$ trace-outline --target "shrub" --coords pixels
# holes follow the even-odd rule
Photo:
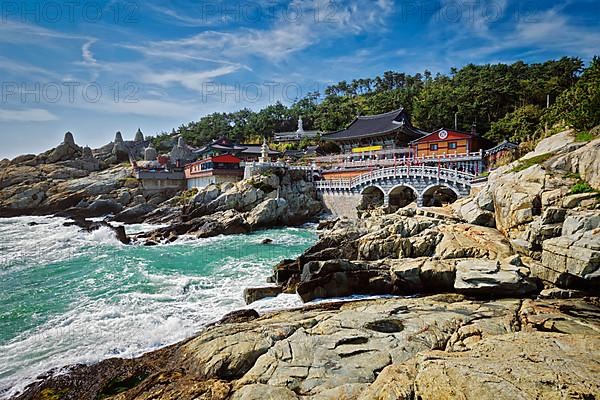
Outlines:
[[[573,185],[570,191],[570,194],[591,193],[596,192],[596,190],[590,186],[587,182],[583,181],[580,181]]]
[[[584,131],[576,134],[575,141],[578,142],[588,142],[594,139],[594,135],[593,134],[589,132]]]

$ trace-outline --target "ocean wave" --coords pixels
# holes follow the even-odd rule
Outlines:
[[[11,293],[25,292],[26,287],[19,287],[19,282],[27,282],[30,291],[40,286],[48,298],[28,298],[31,315],[23,315],[23,329],[10,328],[16,333],[0,341],[0,397],[13,395],[35,380],[39,373],[77,363],[92,363],[111,357],[133,357],[192,336],[207,324],[218,320],[226,313],[246,307],[243,300],[243,288],[263,285],[273,266],[282,259],[297,256],[315,240],[314,233],[296,228],[262,231],[251,234],[179,241],[169,245],[152,247],[121,245],[107,228],[89,233],[83,232],[76,227],[64,227],[64,219],[43,217],[26,217],[0,221],[0,234],[5,233],[12,248],[37,246],[42,254],[37,258],[21,250],[22,264],[15,258],[6,259],[7,268],[0,272],[15,283]],[[255,303],[250,307],[262,312],[301,306],[300,299],[294,295],[282,295]],[[0,306],[9,309],[19,307],[18,296],[8,296],[8,288],[0,280]],[[274,243],[269,245],[260,244],[266,238],[272,238]],[[39,322],[30,327],[32,319]]]

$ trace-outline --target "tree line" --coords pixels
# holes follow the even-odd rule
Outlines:
[[[313,92],[288,106],[279,102],[268,106],[257,112],[246,108],[233,113],[214,113],[179,127],[170,134],[163,133],[156,140],[175,134],[183,135],[188,143],[199,145],[222,136],[241,142],[256,142],[275,133],[296,130],[298,117],[302,116],[306,130],[334,131],[345,128],[357,115],[369,115],[383,113],[402,107],[409,113],[413,125],[425,131],[432,131],[442,127],[453,128],[456,117],[459,130],[470,131],[472,124],[476,122],[478,131],[486,137],[497,142],[507,139],[516,142],[535,140],[554,128],[573,127],[579,130],[588,130],[600,123],[600,59],[595,56],[586,68],[581,58],[565,57],[557,60],[528,64],[521,61],[510,64],[467,65],[459,69],[453,67],[448,74],[433,74],[427,70],[413,75],[400,72],[388,71],[381,76],[339,82],[326,88],[323,93]]]

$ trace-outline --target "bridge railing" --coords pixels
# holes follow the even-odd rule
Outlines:
[[[326,189],[349,190],[381,179],[392,178],[400,178],[423,177],[430,178],[464,184],[470,184],[471,180],[475,178],[475,175],[460,171],[449,169],[421,165],[419,166],[399,166],[374,170],[350,179],[342,179],[328,180],[315,182],[316,189]]]

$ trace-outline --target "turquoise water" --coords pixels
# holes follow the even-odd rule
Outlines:
[[[245,287],[264,284],[274,264],[285,258],[294,258],[316,241],[315,230],[291,228],[265,231],[252,234],[196,240],[183,238],[171,245],[153,247],[125,246],[116,241],[107,228],[87,234],[74,227],[62,227],[64,219],[37,217],[0,219],[0,399],[20,390],[38,375],[50,369],[76,363],[88,363],[111,357],[132,357],[191,336],[207,323],[217,320],[225,313],[245,307],[241,293]],[[282,295],[274,299],[266,299],[251,305],[260,311],[299,306],[302,302],[294,295]],[[130,226],[127,231],[139,231],[150,227]],[[272,238],[275,243],[268,245],[260,244],[264,238]]]

